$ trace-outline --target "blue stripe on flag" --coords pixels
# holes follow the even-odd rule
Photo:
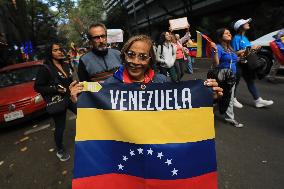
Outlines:
[[[76,157],[74,163],[74,178],[78,178],[114,173],[124,174],[141,177],[147,179],[164,179],[162,180],[189,178],[201,175],[215,171],[217,169],[215,153],[215,144],[214,139],[199,142],[179,144],[139,145],[116,141],[92,141],[76,142],[75,147]],[[178,170],[177,175],[173,175],[173,170]],[[119,165],[121,165],[121,169],[119,169]],[[161,157],[159,159],[159,152]],[[153,151],[151,156],[151,150]]]

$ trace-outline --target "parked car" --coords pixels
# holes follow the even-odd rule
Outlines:
[[[274,31],[263,36],[251,42],[252,45],[259,45],[263,47],[264,51],[267,51],[264,53],[262,53],[263,57],[268,60],[270,61],[274,61],[272,60],[274,59],[272,51],[270,47],[270,42],[274,41],[275,40],[274,36],[281,30],[278,30]],[[284,66],[282,65],[281,64],[280,69],[284,69]]]
[[[14,125],[21,122],[35,117],[44,114],[46,105],[41,95],[34,90],[33,88],[37,72],[40,67],[43,64],[42,61],[35,61],[31,62],[28,62],[11,65],[0,69],[0,127],[11,125]]]

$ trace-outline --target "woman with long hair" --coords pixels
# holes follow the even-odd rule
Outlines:
[[[156,61],[157,59],[159,69],[161,74],[162,74],[166,76],[168,72],[170,76],[173,82],[178,82],[178,77],[176,69],[174,65],[175,65],[176,57],[176,48],[174,44],[171,41],[172,38],[170,33],[168,32],[164,32],[160,35],[160,39],[157,47],[156,56]]]
[[[231,70],[235,75],[236,73],[236,64],[238,60],[237,56],[233,50],[230,44],[232,37],[232,36],[229,30],[225,28],[221,28],[216,31],[216,36],[218,41],[217,45],[213,43],[212,46],[214,50],[213,53],[213,60],[215,64],[215,66],[219,67],[219,69],[231,69]],[[234,92],[235,85],[230,89],[224,89],[224,90],[224,94],[230,91],[225,91],[226,90],[231,90],[231,93],[229,105],[225,113],[225,121],[226,121],[236,127],[243,127],[243,124],[239,123],[235,119],[233,108]]]
[[[56,154],[60,161],[66,161],[71,157],[66,151],[63,145],[63,136],[66,124],[66,115],[67,109],[69,109],[76,114],[76,105],[70,99],[70,94],[69,85],[73,82],[72,75],[72,70],[68,64],[64,62],[65,57],[63,52],[59,43],[52,43],[46,50],[47,56],[46,54],[46,59],[43,66],[39,70],[35,82],[34,89],[42,95],[45,100],[49,97],[56,95],[62,96],[65,100],[66,108],[62,112],[51,114],[52,117],[55,123],[55,128],[54,137],[57,149],[57,153]]]

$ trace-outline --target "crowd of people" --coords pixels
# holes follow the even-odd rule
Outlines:
[[[171,30],[161,33],[159,42],[155,45],[149,36],[143,35],[132,36],[129,40],[125,42],[121,51],[108,47],[107,42],[107,30],[104,24],[100,23],[90,25],[88,32],[88,38],[92,47],[88,52],[84,51],[80,56],[78,65],[76,65],[76,69],[78,76],[78,80],[72,80],[72,72],[64,61],[64,55],[58,43],[53,43],[50,48],[45,63],[54,73],[52,75],[49,70],[44,67],[39,71],[35,84],[35,89],[45,97],[49,95],[58,94],[62,95],[67,99],[67,104],[66,108],[63,112],[52,115],[55,122],[55,141],[57,148],[57,156],[61,161],[65,161],[70,158],[69,154],[65,151],[63,143],[63,134],[65,127],[66,112],[68,108],[76,114],[76,106],[77,98],[83,90],[83,81],[93,82],[116,83],[120,82],[125,84],[136,82],[144,85],[154,82],[158,83],[169,82],[179,83],[186,72],[193,75],[192,63],[194,62],[194,58],[189,52],[188,48],[194,44],[189,31],[190,25],[186,30],[185,34],[182,38]],[[225,112],[224,119],[230,124],[236,127],[243,127],[243,124],[236,121],[234,114],[234,107],[240,108],[244,107],[236,98],[240,76],[244,77],[248,90],[252,95],[257,108],[268,106],[273,104],[273,100],[265,100],[261,98],[255,85],[255,73],[249,69],[244,61],[240,61],[246,56],[247,48],[257,49],[261,47],[251,45],[245,34],[249,28],[250,19],[245,20],[241,19],[235,23],[234,28],[237,33],[233,38],[229,29],[225,28],[221,28],[216,31],[217,44],[211,42],[212,52],[212,58],[213,66],[223,69],[230,69],[236,79],[236,83],[230,88],[225,90],[230,90],[229,102]],[[222,98],[223,93],[223,89],[218,86],[218,81],[213,78],[205,79],[204,85],[212,88],[216,98]],[[56,80],[51,76],[56,75]]]

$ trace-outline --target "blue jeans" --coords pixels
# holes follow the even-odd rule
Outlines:
[[[245,81],[248,89],[252,96],[253,96],[254,100],[257,100],[259,97],[259,95],[255,85],[254,80],[250,79],[248,79],[244,78]]]
[[[192,74],[193,72],[193,66],[192,66],[195,60],[194,57],[188,56],[187,57],[187,70],[189,74]]]
[[[241,74],[243,77],[246,83],[248,89],[252,96],[253,96],[254,100],[257,100],[259,97],[259,95],[255,85],[254,79],[250,78],[252,77],[246,77],[248,76],[244,75],[243,76],[241,72],[241,70],[239,66],[237,65],[236,82],[234,94],[235,94],[236,97],[236,93],[237,87],[238,86],[241,76]]]

